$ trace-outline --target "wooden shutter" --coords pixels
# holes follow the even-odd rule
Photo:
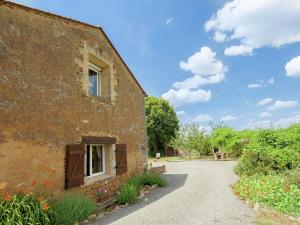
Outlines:
[[[84,159],[85,145],[83,144],[73,144],[71,145],[67,145],[66,152],[66,169],[65,184],[65,188],[67,189],[72,187],[76,187],[81,185],[84,184]]]
[[[127,149],[126,144],[116,144],[116,175],[121,175],[127,172]]]

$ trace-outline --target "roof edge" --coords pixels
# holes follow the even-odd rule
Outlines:
[[[105,37],[116,53],[119,58],[120,58],[122,62],[125,66],[128,71],[132,76],[134,80],[142,91],[145,96],[147,96],[147,94],[128,66],[123,59],[111,41],[108,36],[102,28],[103,27],[93,25],[77,20],[67,17],[62,16],[52,13],[38,9],[27,6],[13,2],[4,0],[0,0],[0,6],[3,5],[5,5],[9,7],[17,7],[23,9],[27,11],[31,11],[42,15],[60,19],[68,22],[72,22],[72,23],[90,28],[96,29],[97,30],[104,34]]]

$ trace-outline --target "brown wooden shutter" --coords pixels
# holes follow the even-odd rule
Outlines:
[[[81,185],[84,184],[84,159],[85,145],[83,144],[73,144],[71,145],[67,145],[66,152],[66,169],[65,184],[65,188],[67,189],[72,187],[76,187]]]
[[[121,175],[127,172],[127,149],[126,144],[116,144],[116,175]]]

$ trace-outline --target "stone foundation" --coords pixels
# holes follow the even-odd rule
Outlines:
[[[163,166],[158,166],[149,168],[148,173],[153,174],[159,174],[166,173],[166,169],[165,165],[161,165]]]
[[[96,194],[97,190],[101,189],[105,189],[107,190],[110,197],[114,195],[128,179],[130,176],[126,174],[124,175],[112,177],[109,177],[103,180],[97,181],[91,184],[82,186],[77,188],[73,188],[73,189],[69,191],[74,192],[79,191],[84,193],[91,197],[91,198],[96,199]]]

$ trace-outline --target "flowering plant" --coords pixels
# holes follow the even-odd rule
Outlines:
[[[102,202],[108,200],[109,196],[109,193],[107,189],[103,188],[100,189],[99,188],[96,192],[97,201],[100,202]]]
[[[100,189],[99,188],[96,192],[96,196],[98,197],[101,197],[108,194],[108,193],[107,189],[103,188]]]

